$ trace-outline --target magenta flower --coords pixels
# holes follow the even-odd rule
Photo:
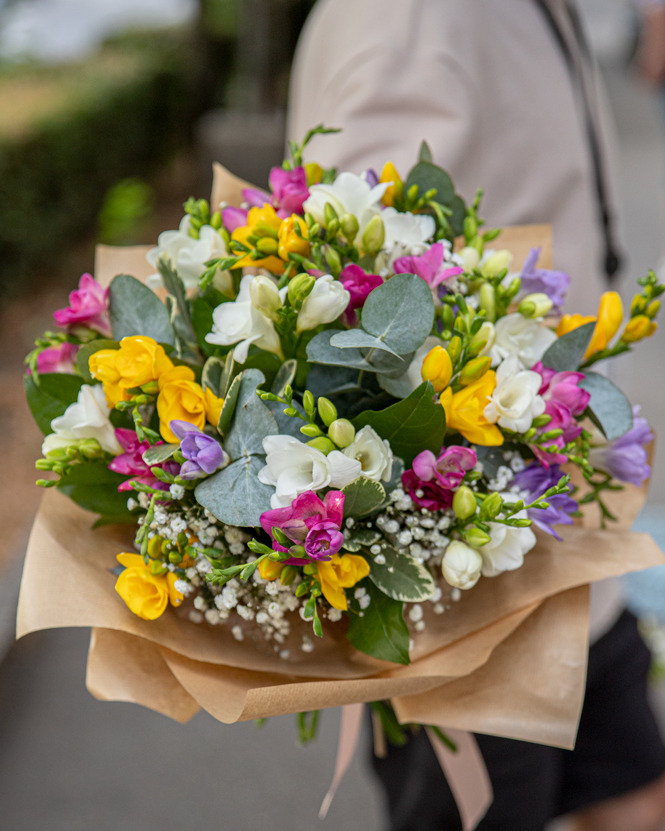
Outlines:
[[[435,478],[429,481],[420,479],[413,469],[402,473],[402,486],[417,506],[432,511],[439,511],[451,507],[454,493],[452,489],[443,487]]]
[[[76,357],[79,348],[78,346],[64,341],[59,347],[50,347],[43,350],[37,357],[37,370],[39,374],[52,373],[58,373],[73,374],[75,365]]]
[[[306,171],[303,167],[298,167],[292,170],[285,170],[280,167],[273,167],[270,174],[269,182],[273,195],[272,203],[276,210],[277,215],[281,218],[286,218],[294,214],[302,215],[304,202],[309,196]]]
[[[326,494],[323,501],[312,491],[307,491],[296,497],[291,506],[264,512],[261,516],[261,527],[273,538],[273,548],[278,551],[285,552],[289,550],[276,541],[271,529],[277,527],[296,545],[304,545],[308,558],[291,557],[286,564],[304,565],[312,560],[327,561],[341,548],[344,538],[341,529],[343,517],[344,495],[339,491],[331,491]]]
[[[347,325],[351,327],[357,325],[358,319],[354,310],[362,308],[369,294],[376,288],[383,283],[383,279],[378,275],[366,273],[358,264],[349,264],[340,272],[339,280],[350,293],[351,298],[342,318]]]
[[[463,479],[466,472],[474,468],[477,462],[477,456],[473,449],[460,446],[444,447],[437,458],[430,450],[423,451],[415,457],[412,467],[415,474],[421,481],[428,482],[434,479],[444,488],[456,490]]]
[[[453,277],[463,273],[463,268],[457,267],[443,267],[445,249],[441,242],[434,244],[420,256],[407,256],[398,258],[393,265],[393,273],[410,273],[415,274],[427,282],[431,289],[435,289],[443,282]]]
[[[244,202],[251,208],[256,207],[263,208],[265,204],[271,204],[272,200],[271,195],[257,188],[244,188],[242,192]]]
[[[76,326],[86,326],[108,337],[112,335],[108,307],[109,290],[103,288],[91,275],[86,273],[81,276],[78,290],[72,291],[69,296],[70,306],[55,312],[53,316],[58,325],[69,330]]]
[[[589,393],[578,386],[579,382],[585,377],[583,373],[571,371],[557,372],[539,362],[532,368],[542,376],[542,382],[539,393],[546,402],[545,414],[551,415],[551,420],[540,432],[563,428],[563,434],[549,443],[561,449],[564,445],[578,437],[582,430],[576,419],[586,408],[590,397]],[[547,467],[551,464],[564,464],[568,459],[562,454],[545,453],[536,446],[531,446],[534,453],[543,466]]]
[[[248,218],[248,211],[242,208],[227,206],[222,211],[222,221],[224,226],[231,235],[237,228],[246,226]]]
[[[132,477],[119,485],[118,489],[120,492],[132,490],[130,481],[134,480],[159,490],[169,490],[169,485],[162,482],[152,475],[150,468],[143,460],[143,454],[150,446],[148,441],[139,442],[135,431],[118,427],[115,431],[116,438],[125,452],[115,457],[108,465],[110,470]],[[166,461],[152,467],[158,467],[173,475],[177,475],[180,468],[176,462]]]

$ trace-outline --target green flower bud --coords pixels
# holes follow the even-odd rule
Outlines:
[[[465,365],[459,375],[459,382],[463,385],[468,385],[477,381],[487,372],[491,365],[491,360],[490,356],[479,356],[474,358]]]
[[[288,296],[291,306],[295,308],[310,294],[315,284],[315,278],[310,275],[305,273],[301,273],[295,277],[289,282],[288,289]]]
[[[291,565],[287,565],[282,570],[279,578],[282,585],[288,586],[292,584],[295,580],[298,574],[297,568]]]
[[[330,438],[338,448],[344,448],[348,446],[354,441],[356,432],[352,423],[346,419],[337,419],[329,425],[328,434]]]
[[[43,471],[51,471],[53,467],[53,462],[47,459],[43,458],[35,461],[35,469]]]
[[[381,216],[377,214],[369,221],[362,236],[362,247],[366,254],[370,256],[375,256],[381,249],[385,239],[385,228]]]
[[[653,319],[658,313],[660,309],[661,304],[659,300],[653,300],[648,306],[646,310],[646,315],[649,319]]]
[[[455,494],[453,500],[453,509],[457,517],[462,520],[467,519],[475,514],[477,506],[475,496],[472,490],[467,486],[462,485]]]
[[[467,543],[475,548],[485,545],[491,541],[491,538],[489,534],[475,526],[472,526],[464,530],[464,536]]]
[[[149,540],[147,549],[149,557],[153,559],[159,559],[162,554],[162,547],[163,537],[156,535]]]
[[[168,555],[169,562],[176,564],[176,565],[182,561],[183,557],[179,551],[175,550],[176,551],[171,551]]]
[[[154,559],[150,561],[150,571],[153,575],[158,576],[165,574],[168,570],[167,566],[160,560]]]
[[[337,449],[334,443],[328,438],[324,436],[320,436],[307,442],[308,445],[327,455],[332,451]]]
[[[494,519],[500,512],[503,506],[503,498],[496,492],[489,495],[483,502],[480,508],[480,516],[482,520]]]
[[[346,214],[342,216],[340,223],[342,234],[349,243],[353,243],[359,230],[359,224],[357,218],[352,214]]]
[[[543,317],[551,311],[553,304],[552,300],[544,293],[532,293],[523,298],[519,305],[518,310],[524,317],[531,318]]]
[[[459,253],[463,261],[463,268],[466,273],[470,273],[477,269],[479,264],[480,256],[477,248],[473,246],[465,246]]]
[[[449,304],[444,304],[441,310],[441,316],[444,329],[452,330],[454,323],[454,316],[452,308]]]
[[[543,414],[533,419],[532,423],[532,427],[540,428],[549,424],[552,419],[552,416],[544,412]]]
[[[326,262],[330,270],[330,272],[334,277],[338,277],[342,269],[342,264],[341,259],[337,251],[329,244],[327,244],[322,247],[322,251]]]
[[[258,240],[256,244],[256,249],[266,256],[276,256],[278,253],[278,241],[270,237],[266,237]]]
[[[497,276],[502,271],[509,268],[513,258],[512,254],[507,250],[499,250],[489,257],[481,268],[481,273],[485,278]]]
[[[337,213],[333,206],[330,202],[326,202],[324,209],[324,217],[326,225],[330,223],[334,220],[338,220],[339,218]]]
[[[313,414],[315,410],[315,403],[313,394],[308,390],[306,390],[303,396],[303,407],[306,413],[309,415]]]
[[[459,336],[454,336],[451,340],[446,348],[454,366],[459,359],[462,349],[462,342]]]
[[[479,291],[479,308],[485,311],[487,320],[493,323],[496,318],[496,300],[494,287],[489,283],[483,281]]]
[[[301,433],[311,438],[315,438],[322,435],[322,431],[317,425],[313,424],[308,424],[301,427],[300,430]]]
[[[103,451],[98,441],[94,439],[84,439],[78,444],[78,449],[83,456],[89,460],[101,458]]]
[[[288,548],[292,545],[292,540],[290,540],[282,530],[280,527],[275,526],[271,529],[273,538],[281,545]]]
[[[324,424],[328,427],[337,419],[337,409],[331,401],[324,397],[320,397],[318,400],[318,412]]]

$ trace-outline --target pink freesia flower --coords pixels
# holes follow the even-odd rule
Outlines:
[[[422,508],[432,511],[442,510],[451,507],[454,493],[451,489],[445,488],[435,479],[429,481],[421,480],[412,469],[402,474],[402,485],[415,504]]]
[[[410,273],[415,274],[427,282],[432,290],[436,289],[441,283],[453,277],[463,273],[463,268],[457,267],[451,267],[443,268],[444,256],[444,246],[440,242],[434,244],[420,256],[407,256],[398,258],[393,265],[393,273]]]
[[[116,428],[115,433],[116,437],[125,452],[115,457],[108,465],[110,470],[128,476],[137,481],[159,490],[169,490],[169,485],[162,482],[152,475],[150,468],[142,458],[143,454],[150,446],[148,441],[139,442],[135,431],[123,428]],[[172,461],[167,461],[152,467],[159,467],[175,476],[179,471],[179,465]],[[129,479],[118,486],[120,492],[132,490]]]
[[[307,491],[296,497],[291,506],[264,512],[261,516],[261,527],[273,538],[273,549],[283,552],[290,550],[276,541],[271,531],[275,527],[279,528],[295,545],[303,545],[309,559],[293,557],[286,561],[287,564],[304,565],[312,560],[327,561],[341,548],[344,538],[341,529],[343,516],[344,496],[341,491],[331,491],[326,494],[323,501],[312,491]]]
[[[56,373],[74,374],[76,356],[79,346],[64,341],[59,347],[50,347],[43,350],[37,357],[37,370],[39,374]]]
[[[232,234],[237,228],[247,226],[248,211],[244,209],[230,206],[226,206],[222,211],[222,220],[224,227]]]
[[[242,192],[244,202],[248,204],[249,208],[255,207],[262,208],[266,204],[271,204],[272,200],[271,195],[257,188],[244,188]]]
[[[108,307],[108,300],[109,290],[103,288],[91,275],[86,273],[81,276],[78,290],[72,291],[69,296],[70,306],[55,312],[53,316],[58,325],[69,330],[76,326],[86,326],[108,337],[112,335]]]
[[[367,273],[358,264],[349,264],[340,272],[339,280],[350,293],[351,298],[342,318],[349,327],[357,324],[358,320],[355,310],[363,307],[368,296],[373,290],[383,283],[383,279],[379,275]]]
[[[585,377],[583,373],[571,371],[557,372],[539,362],[531,368],[542,376],[542,382],[539,393],[546,402],[545,413],[551,416],[551,420],[540,432],[556,429],[563,429],[563,434],[550,443],[561,449],[566,444],[579,436],[582,430],[576,419],[586,409],[590,397],[589,393],[578,386],[579,382]],[[532,446],[534,453],[543,466],[547,468],[552,464],[563,464],[568,460],[564,454],[546,453],[536,446]]]
[[[269,182],[273,195],[272,203],[276,210],[277,215],[281,218],[286,218],[294,214],[303,214],[303,204],[309,196],[306,171],[303,167],[298,167],[292,170],[285,170],[280,167],[273,167],[270,174]]]
[[[454,490],[458,488],[466,472],[474,468],[477,462],[477,456],[473,449],[460,446],[444,447],[437,458],[430,450],[423,451],[415,457],[412,467],[414,472],[420,480],[427,482],[436,479],[442,487]]]

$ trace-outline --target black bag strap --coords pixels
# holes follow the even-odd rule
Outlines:
[[[535,0],[549,26],[567,65],[571,79],[579,94],[584,116],[584,126],[592,162],[596,194],[605,250],[604,267],[608,282],[612,282],[621,265],[621,258],[615,240],[612,216],[608,200],[603,156],[597,128],[590,104],[585,78],[579,70],[567,40],[556,18],[546,0]],[[566,7],[574,34],[581,52],[587,60],[591,59],[590,51],[576,10],[566,3]]]

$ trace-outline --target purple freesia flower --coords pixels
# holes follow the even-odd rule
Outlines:
[[[432,290],[436,289],[441,283],[453,277],[463,273],[463,269],[459,267],[449,267],[443,268],[445,248],[441,242],[434,244],[420,256],[407,256],[398,258],[393,265],[393,273],[410,273],[415,274],[427,282]]]
[[[648,457],[646,447],[654,438],[646,419],[640,416],[641,407],[637,406],[633,408],[633,427],[622,436],[604,446],[592,448],[589,453],[589,461],[595,467],[608,473],[617,480],[639,486],[650,476],[651,469],[648,463]]]
[[[371,188],[376,187],[379,183],[379,177],[373,168],[368,168],[361,174],[361,178],[363,178]]]
[[[55,311],[53,317],[58,325],[68,330],[76,326],[86,326],[108,337],[112,334],[111,330],[108,303],[109,289],[104,289],[91,275],[86,273],[81,276],[78,289],[71,292],[69,296],[69,307]]]
[[[257,188],[243,188],[242,193],[244,202],[248,204],[249,208],[256,207],[263,208],[265,204],[271,204],[272,199],[271,195]]]
[[[244,209],[231,206],[227,206],[222,211],[222,221],[225,228],[232,234],[237,228],[246,226],[248,219],[248,211]]]
[[[58,373],[73,374],[74,370],[76,357],[79,347],[68,342],[64,342],[58,347],[49,347],[40,352],[37,358],[37,370],[39,374],[52,373]]]
[[[273,195],[272,204],[276,209],[277,217],[286,218],[294,214],[302,214],[304,203],[309,196],[306,170],[302,167],[297,167],[292,170],[285,170],[280,167],[273,167],[270,174],[269,182]]]
[[[312,560],[327,561],[341,548],[344,538],[341,529],[343,517],[344,495],[341,491],[329,491],[325,496],[323,501],[311,490],[297,496],[290,507],[268,510],[261,515],[261,527],[273,538],[273,549],[283,552],[290,550],[276,541],[271,530],[277,526],[295,545],[304,545],[308,558],[290,557],[285,563],[295,565],[305,565]]]
[[[124,452],[115,457],[108,465],[110,470],[132,477],[118,486],[120,492],[131,490],[130,480],[134,480],[159,490],[169,490],[169,485],[158,480],[151,472],[150,468],[143,459],[143,454],[150,446],[148,441],[139,442],[135,431],[123,428],[116,428],[115,435]],[[171,460],[151,467],[158,467],[173,475],[177,475],[179,471],[179,465]]]
[[[567,493],[552,496],[545,498],[549,505],[548,509],[540,509],[532,508],[527,511],[528,518],[540,529],[560,540],[561,538],[554,528],[555,525],[573,525],[573,520],[569,514],[578,510],[577,502]],[[559,464],[551,464],[548,468],[535,461],[514,476],[512,484],[527,492],[529,501],[534,501],[544,494],[548,489],[558,484],[562,474]]]
[[[191,479],[200,478],[211,474],[229,462],[229,458],[217,440],[201,431],[194,425],[188,422],[180,420],[172,420],[169,424],[171,430],[181,442],[180,449],[186,460],[180,470],[180,476],[184,479]]]
[[[379,275],[367,273],[358,264],[348,264],[340,273],[339,280],[350,293],[351,298],[342,318],[349,327],[357,324],[358,320],[355,310],[363,307],[368,296],[373,290],[383,283],[383,279]]]
[[[535,267],[541,252],[541,247],[531,249],[524,262],[520,276],[521,282],[521,296],[533,293],[544,293],[553,301],[553,313],[559,313],[565,302],[565,297],[571,281],[570,276],[564,272]]]

